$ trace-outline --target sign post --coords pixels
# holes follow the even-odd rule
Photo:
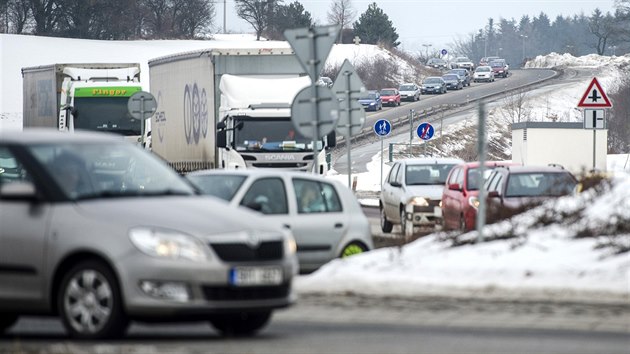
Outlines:
[[[360,133],[365,121],[366,113],[358,101],[361,93],[365,91],[365,87],[356,73],[350,61],[346,59],[342,65],[336,80],[332,87],[332,90],[339,100],[346,102],[340,103],[339,116],[339,120],[336,129],[337,133],[345,137],[347,149],[348,177],[348,187],[352,190],[351,173],[352,175],[351,154],[351,137]]]
[[[284,31],[285,37],[290,44],[301,64],[311,79],[311,86],[304,89],[297,95],[292,104],[292,119],[296,128],[302,132],[300,125],[311,125],[314,173],[319,173],[319,165],[318,158],[319,150],[317,141],[322,138],[320,124],[331,124],[330,132],[336,125],[338,117],[338,101],[334,99],[330,89],[317,86],[316,83],[339,32],[339,25],[290,29]],[[313,121],[309,122],[301,121],[296,125],[296,114],[293,110],[296,105],[310,106]],[[324,109],[321,104],[328,101],[334,101],[330,110]]]
[[[578,104],[578,107],[584,109],[584,129],[593,129],[593,170],[596,170],[596,131],[599,129],[605,129],[605,108],[611,108],[612,104],[597,79],[598,78],[593,78]]]
[[[144,149],[146,132],[146,119],[149,119],[157,111],[157,102],[154,96],[150,92],[138,91],[128,98],[128,113],[135,118],[141,120],[141,134],[140,143]]]
[[[385,119],[380,119],[375,123],[373,128],[375,133],[380,137],[381,145],[381,162],[380,179],[380,183],[382,187],[383,179],[383,138],[390,134],[392,129],[391,125],[389,121]]]

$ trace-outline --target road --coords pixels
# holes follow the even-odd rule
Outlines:
[[[40,318],[21,320],[8,336],[0,337],[0,353],[83,353],[87,352],[110,353],[446,353],[627,353],[630,346],[630,307],[626,305],[600,304],[542,303],[518,301],[488,301],[468,299],[425,298],[421,299],[381,299],[350,296],[322,296],[306,295],[301,297],[296,306],[276,313],[269,326],[254,338],[221,338],[205,323],[151,326],[147,325],[133,325],[127,338],[110,342],[71,341],[67,339],[58,320]]]

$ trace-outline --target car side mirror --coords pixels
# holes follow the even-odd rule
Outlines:
[[[221,130],[216,132],[216,143],[217,147],[222,148],[226,148],[227,146],[227,130]]]
[[[254,201],[251,202],[245,205],[246,207],[255,211],[261,212],[262,208],[262,204],[258,202]]]
[[[451,183],[453,184],[449,184],[448,187],[449,190],[461,191],[462,189],[459,183]]]
[[[501,196],[499,192],[497,191],[492,191],[488,193],[488,198],[500,198]]]
[[[34,184],[28,181],[21,181],[19,182],[15,182],[5,183],[0,185],[0,199],[5,200],[37,200],[37,191]]]
[[[401,187],[401,184],[400,183],[395,181],[391,181],[390,184],[391,186],[396,187]]]

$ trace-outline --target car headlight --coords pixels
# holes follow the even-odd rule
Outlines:
[[[372,102],[368,105],[372,106],[376,104],[375,102]]]
[[[284,247],[285,255],[290,256],[295,254],[297,250],[297,245],[294,237],[289,233],[288,232],[286,236],[284,239]]]
[[[477,210],[479,207],[480,202],[478,197],[474,196],[468,198],[468,202],[470,206]]]
[[[408,202],[408,204],[410,204],[418,206],[429,206],[428,200],[422,197],[412,197]]]
[[[202,244],[198,240],[191,236],[174,230],[161,229],[144,227],[130,229],[129,233],[130,241],[142,252],[152,257],[171,259],[184,259],[197,262],[201,262],[207,260],[207,255]]]

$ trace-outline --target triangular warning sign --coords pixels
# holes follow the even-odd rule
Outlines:
[[[612,104],[601,86],[596,78],[593,79],[578,104],[578,107],[587,108],[597,107],[604,108],[608,108],[612,107]]]

